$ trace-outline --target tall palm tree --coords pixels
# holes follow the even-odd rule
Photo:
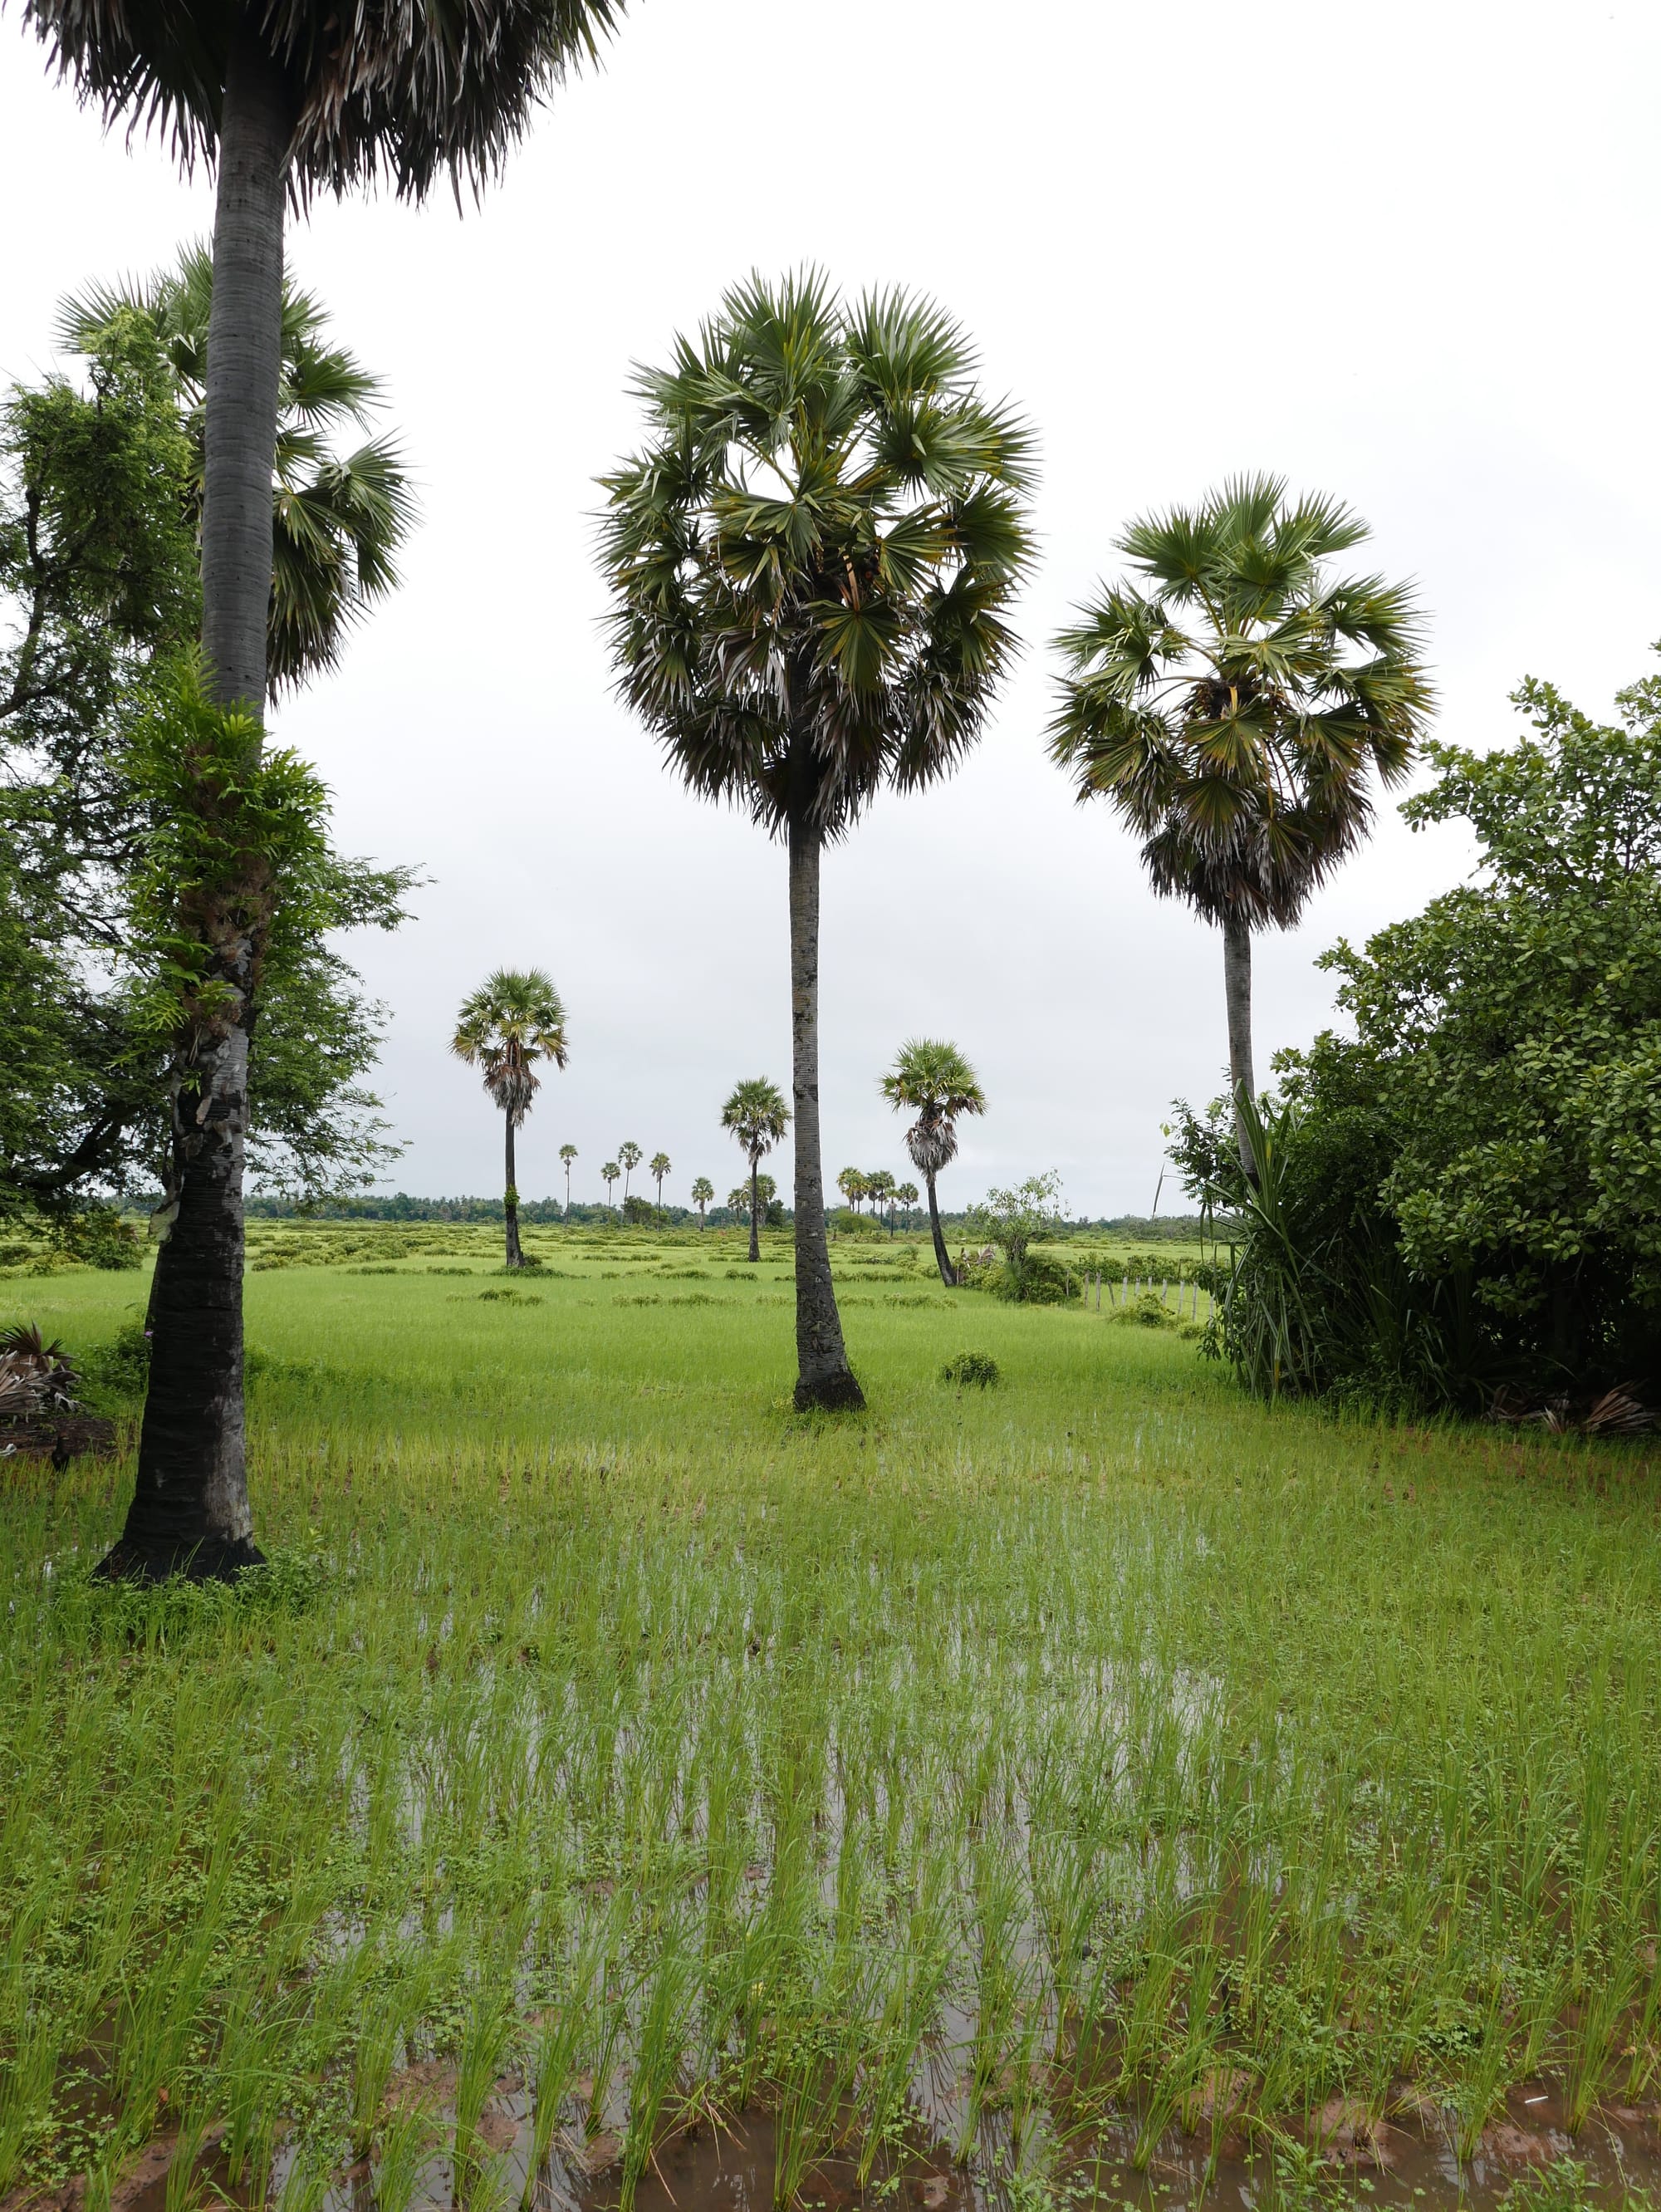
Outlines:
[[[894,1233],[892,1203],[897,1187],[894,1176],[885,1169],[869,1173],[865,1178],[865,1192],[872,1205],[874,1216],[887,1212],[890,1236]]]
[[[402,197],[421,199],[440,173],[478,189],[500,167],[539,102],[613,26],[623,0],[482,0],[473,9],[367,7],[343,13],[313,0],[272,0],[261,9],[200,0],[131,6],[124,0],[26,0],[26,13],[60,69],[106,116],[162,128],[187,169],[202,155],[216,167],[212,298],[204,400],[202,559],[203,646],[214,694],[222,707],[243,711],[257,745],[267,697],[274,549],[271,510],[282,368],[283,230],[286,203],[386,176]],[[243,1393],[243,1175],[249,1051],[260,949],[255,932],[216,936],[208,976],[214,1017],[199,1024],[178,1106],[182,1178],[158,1267],[149,1376],[135,1492],[122,1538],[102,1567],[106,1574],[228,1576],[258,1560],[247,1497]]]
[[[695,1179],[691,1188],[692,1202],[698,1207],[700,1218],[700,1230],[706,1226],[706,1207],[715,1196],[714,1188],[706,1176],[700,1176]]]
[[[825,844],[846,835],[883,786],[914,790],[949,773],[974,741],[1015,644],[1003,616],[1032,556],[1023,496],[1031,477],[1031,438],[1010,411],[981,398],[967,339],[937,307],[894,292],[846,305],[813,273],[770,285],[757,277],[732,291],[695,340],[680,339],[671,367],[640,376],[648,441],[608,478],[602,558],[615,600],[609,630],[621,688],[695,793],[743,806],[788,849],[795,1154],[797,1405],[860,1406],[864,1398],[848,1363],[831,1277],[825,1220],[818,1073],[818,953],[821,856]]]
[[[851,1208],[858,1212],[867,1187],[864,1173],[854,1167],[849,1166],[838,1172],[836,1186]]]
[[[912,1226],[911,1216],[919,1197],[918,1188],[909,1181],[898,1186],[894,1194],[896,1200],[905,1213],[907,1230]]]
[[[648,1171],[654,1180],[657,1188],[657,1201],[660,1212],[663,1206],[662,1188],[664,1178],[672,1171],[670,1161],[665,1153],[660,1152],[654,1155],[648,1164]]]
[[[571,1203],[571,1165],[579,1156],[578,1150],[574,1144],[567,1143],[561,1146],[558,1155],[564,1167],[566,1185],[565,1212],[568,1217]]]
[[[747,1153],[750,1170],[749,1213],[749,1261],[760,1262],[759,1229],[761,1212],[758,1182],[760,1161],[784,1136],[791,1119],[791,1111],[777,1086],[765,1078],[740,1081],[722,1109],[721,1126],[733,1134]]]
[[[602,1168],[602,1176],[607,1187],[608,1197],[607,1200],[608,1206],[611,1205],[613,1187],[622,1171],[615,1162],[607,1162]]]
[[[987,1103],[976,1073],[956,1046],[946,1041],[917,1038],[903,1043],[892,1070],[880,1080],[880,1090],[891,1106],[914,1113],[916,1118],[904,1135],[907,1151],[925,1183],[935,1256],[943,1284],[955,1288],[958,1279],[947,1252],[940,1221],[936,1176],[957,1154],[956,1121],[962,1116],[984,1115]]]
[[[1365,836],[1372,821],[1371,774],[1392,785],[1407,775],[1434,706],[1414,592],[1374,574],[1336,577],[1329,563],[1369,537],[1367,525],[1337,501],[1314,495],[1288,501],[1283,478],[1263,476],[1231,481],[1197,507],[1139,520],[1116,542],[1134,570],[1131,580],[1104,587],[1056,643],[1064,665],[1059,708],[1051,725],[1052,757],[1073,774],[1081,799],[1104,794],[1137,835],[1155,892],[1182,897],[1222,931],[1230,1077],[1242,1163],[1252,1171],[1241,1102],[1255,1096],[1251,1012],[1252,933],[1265,926],[1291,927],[1317,886]]]
[[[542,969],[517,971],[501,969],[463,1002],[452,1043],[452,1051],[467,1064],[481,1066],[484,1086],[504,1115],[506,1133],[505,1204],[506,1267],[514,1270],[524,1265],[518,1232],[514,1136],[529,1111],[541,1083],[536,1067],[547,1060],[564,1070],[568,1058],[565,1010],[550,977]]]
[[[408,472],[396,440],[375,437],[343,453],[336,441],[352,428],[365,428],[384,403],[382,382],[327,336],[328,316],[317,295],[300,291],[284,278],[281,323],[282,355],[272,495],[273,565],[268,625],[268,677],[272,688],[291,685],[336,663],[349,629],[397,584],[396,556],[413,523],[414,502]],[[152,331],[179,384],[194,463],[191,483],[195,523],[200,534],[205,465],[206,362],[213,289],[212,254],[197,244],[182,250],[177,266],[144,283],[94,286],[65,302],[59,321],[60,342],[82,353],[98,343],[118,316],[137,314]]]
[[[638,1144],[629,1140],[620,1146],[617,1157],[623,1170],[624,1191],[624,1205],[627,1203],[629,1178],[634,1168],[638,1166],[643,1156],[641,1149]]]

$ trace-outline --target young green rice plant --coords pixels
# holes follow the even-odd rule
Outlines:
[[[666,2107],[679,2087],[689,2033],[690,2016],[699,1992],[696,1961],[673,1946],[664,1950],[653,1972],[642,2011],[630,2085],[628,2120],[624,2139],[619,2203],[621,2212],[630,2212],[637,2188],[652,2154]]]
[[[379,2131],[371,2172],[371,2193],[375,2212],[409,2212],[436,2147],[437,2135],[432,2116],[417,2106],[392,2112]]]
[[[487,2212],[491,2197],[487,2152],[478,2130],[483,2112],[508,2061],[517,2024],[506,1992],[494,1984],[476,1987],[468,2002],[458,2059],[453,2114],[452,2160],[452,2200],[458,2211],[464,2206],[475,2212]]]

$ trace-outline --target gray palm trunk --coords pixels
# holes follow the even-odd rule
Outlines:
[[[937,1201],[935,1173],[925,1170],[925,1180],[931,1235],[937,1262],[943,1283],[947,1287],[957,1287],[957,1274],[949,1257],[942,1228]]]
[[[212,978],[232,987],[234,1016],[204,1025],[189,1039],[174,1098],[168,1232],[159,1249],[151,1303],[152,1351],[135,1491],[121,1539],[101,1571],[156,1579],[182,1571],[197,1578],[228,1576],[258,1562],[246,1486],[243,1364],[244,1163],[257,945],[234,921],[239,885],[209,886],[216,920]],[[233,19],[220,128],[206,414],[202,563],[203,650],[215,696],[264,720],[273,553],[272,495],[280,368],[284,204],[293,117],[283,76],[239,10]]]
[[[1255,1170],[1240,1102],[1255,1099],[1252,1031],[1252,933],[1248,922],[1232,914],[1222,921],[1225,989],[1228,1037],[1230,1091],[1234,1104],[1237,1147],[1247,1177],[1254,1177]]]
[[[505,1160],[505,1266],[509,1269],[518,1269],[524,1264],[518,1230],[515,1156],[515,1124],[512,1111],[505,1112],[506,1134]]]
[[[795,1268],[798,1376],[794,1395],[796,1407],[863,1407],[865,1399],[848,1363],[831,1275],[824,1203],[818,1073],[818,982],[821,837],[810,826],[792,823],[789,836],[789,883],[794,1147]]]
[[[760,1253],[759,1243],[759,1152],[752,1151],[750,1154],[750,1193],[749,1262],[759,1264]]]

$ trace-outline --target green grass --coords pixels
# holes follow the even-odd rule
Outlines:
[[[872,1411],[839,1421],[794,1417],[788,1249],[748,1269],[737,1237],[534,1234],[545,1268],[506,1285],[488,1232],[273,1227],[252,1238],[251,1466],[258,1533],[279,1568],[239,1597],[100,1594],[84,1573],[118,1526],[130,1462],[0,1474],[0,2190],[84,2170],[95,2193],[158,2128],[225,2129],[226,2185],[258,2197],[277,2171],[292,2212],[353,2155],[373,2158],[382,2212],[402,2212],[438,2154],[458,2199],[482,2212],[518,2197],[527,2154],[575,2164],[587,2130],[617,2136],[614,2197],[644,2179],[662,2132],[694,2113],[771,2112],[781,2199],[836,2145],[873,2197],[922,2139],[1042,2197],[1088,2183],[1105,2140],[1145,2165],[1185,2121],[1204,2154],[1239,2130],[1306,2189],[1306,2126],[1336,2096],[1376,2118],[1428,2096],[1468,2154],[1514,2081],[1544,2070],[1577,2127],[1603,2101],[1652,2098],[1661,2061],[1657,1905],[1661,1807],[1661,1472],[1652,1457],[1502,1433],[1378,1426],[1248,1402],[1175,1331],[1121,1327],[1081,1307],[1025,1311],[939,1287],[924,1245],[837,1248],[850,1348]],[[68,1273],[0,1286],[0,1310],[94,1345],[142,1310],[142,1278]],[[527,2122],[515,2165],[485,2123],[513,2084]],[[995,1386],[952,1389],[941,1369],[966,1351],[996,1359]]]

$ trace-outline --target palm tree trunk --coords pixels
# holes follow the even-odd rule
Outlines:
[[[789,841],[789,879],[794,1138],[795,1264],[798,1376],[794,1395],[797,1409],[861,1407],[865,1400],[848,1363],[834,1294],[827,1238],[821,1139],[818,1064],[818,966],[821,839],[816,830],[792,823]]]
[[[943,1284],[948,1287],[957,1287],[956,1273],[949,1260],[944,1242],[938,1209],[934,1173],[924,1171],[931,1233],[936,1258]]]
[[[188,1039],[175,1114],[176,1215],[156,1257],[151,1358],[135,1492],[121,1539],[99,1571],[106,1576],[226,1577],[258,1561],[247,1494],[243,1387],[244,1146],[256,945],[234,926],[218,936],[213,975],[230,988],[229,1018],[197,1025]],[[233,21],[221,119],[208,375],[202,568],[203,650],[215,696],[264,719],[272,562],[272,489],[280,368],[284,202],[293,112],[283,75],[239,10]],[[213,885],[206,902],[228,921],[239,886]]]
[[[749,1237],[749,1262],[759,1264],[759,1155],[751,1154]]]
[[[1233,915],[1222,923],[1231,1097],[1234,1102],[1237,1144],[1243,1167],[1250,1178],[1254,1176],[1254,1168],[1240,1102],[1243,1095],[1248,1102],[1255,1097],[1252,1031],[1252,945],[1250,925]]]
[[[514,1125],[512,1115],[505,1115],[506,1132],[505,1170],[505,1266],[510,1270],[522,1267],[523,1261],[518,1233],[516,1177]]]

